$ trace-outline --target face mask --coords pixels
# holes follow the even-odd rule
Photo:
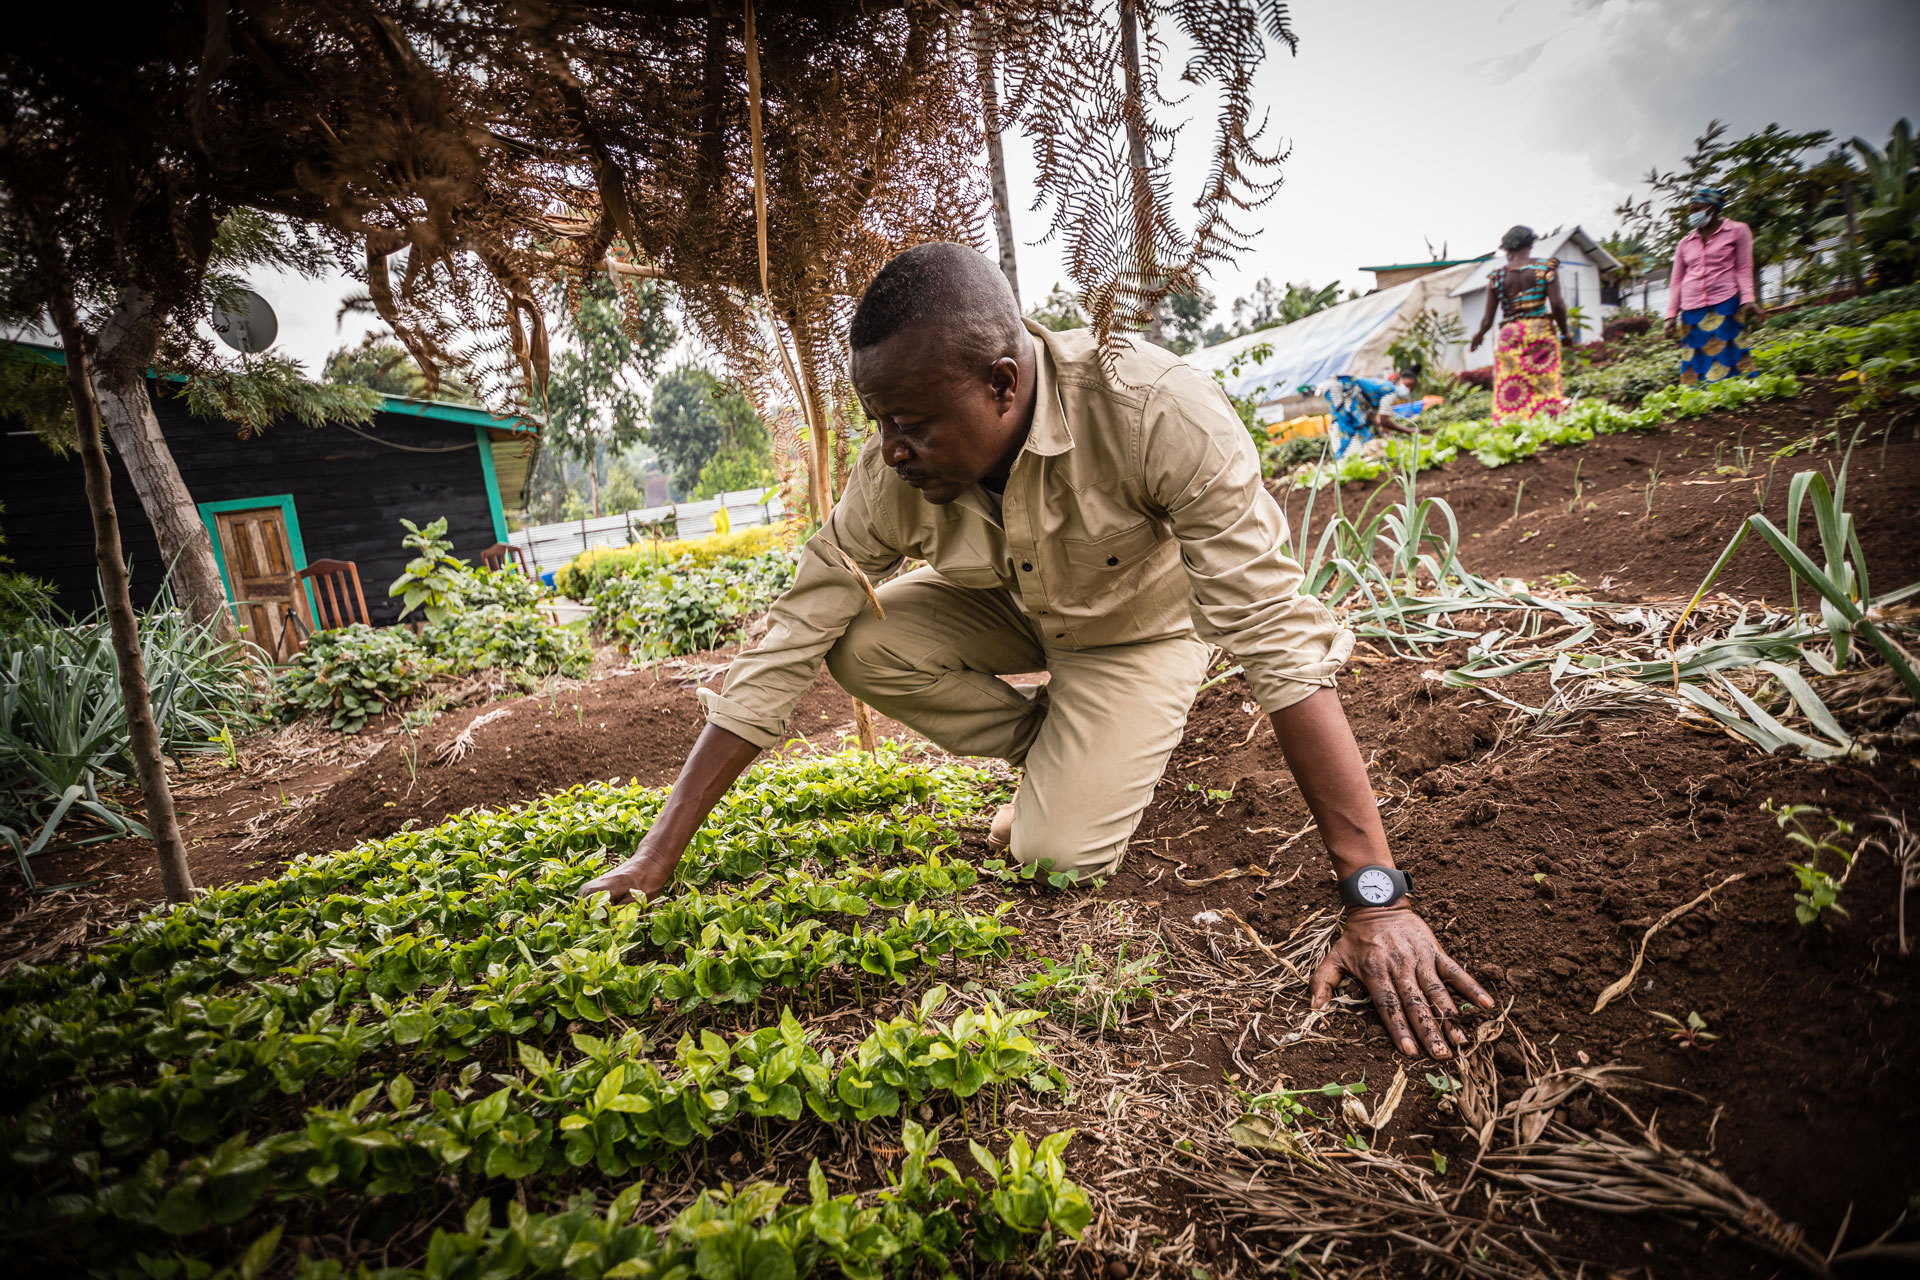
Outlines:
[[[1713,217],[1710,211],[1702,210],[1690,212],[1687,219],[1688,225],[1693,228],[1701,228]]]

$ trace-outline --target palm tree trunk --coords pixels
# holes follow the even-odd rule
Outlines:
[[[157,344],[147,300],[139,291],[129,287],[103,329],[91,378],[96,409],[128,474],[155,535],[176,595],[199,624],[212,624],[221,642],[237,640],[239,630],[230,610],[209,533],[186,486],[154,413],[145,376]]]
[[[155,843],[164,891],[171,902],[189,902],[194,894],[192,880],[167,778],[150,694],[113,502],[110,471],[100,437],[102,418],[89,368],[90,358],[71,294],[63,290],[50,300],[50,309],[65,349],[68,386],[75,413],[87,493],[94,529],[97,568],[102,582],[132,751],[147,810],[147,824]]]
[[[989,160],[991,188],[1000,267],[1019,306],[1020,295],[1007,174],[1001,135],[1002,126],[994,64],[994,47],[991,27],[976,12],[972,19],[971,28],[982,107],[983,123]]]

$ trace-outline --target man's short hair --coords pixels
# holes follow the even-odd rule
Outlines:
[[[1017,352],[1023,329],[1017,304],[1003,275],[984,255],[963,243],[936,242],[910,248],[890,260],[867,286],[850,322],[849,343],[855,351],[873,347],[904,331],[925,326],[944,339],[953,358],[971,371],[983,371],[994,361]]]

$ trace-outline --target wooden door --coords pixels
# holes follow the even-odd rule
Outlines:
[[[238,620],[248,638],[268,652],[275,662],[287,662],[302,645],[302,634],[287,618],[291,609],[311,631],[311,618],[305,591],[292,558],[283,509],[277,505],[255,509],[220,512],[214,516]]]

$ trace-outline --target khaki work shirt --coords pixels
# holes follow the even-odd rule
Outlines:
[[[1120,338],[1109,375],[1090,330],[1052,332],[1028,322],[1036,347],[1036,403],[1028,438],[1012,466],[999,513],[977,485],[946,506],[928,503],[881,459],[877,434],[862,447],[843,495],[824,526],[803,548],[795,582],[772,606],[763,642],[734,661],[722,692],[701,690],[709,721],[764,749],[783,739],[787,717],[816,677],[824,656],[867,602],[865,591],[823,541],[838,547],[876,583],[913,557],[960,587],[1010,591],[1048,648],[1075,650],[1163,639],[1194,630],[1236,657],[1262,709],[1276,712],[1333,683],[1354,642],[1318,600],[1300,593],[1303,571],[1286,553],[1287,525],[1282,510],[1263,484],[1255,445],[1220,388],[1206,375],[1164,349]]]

